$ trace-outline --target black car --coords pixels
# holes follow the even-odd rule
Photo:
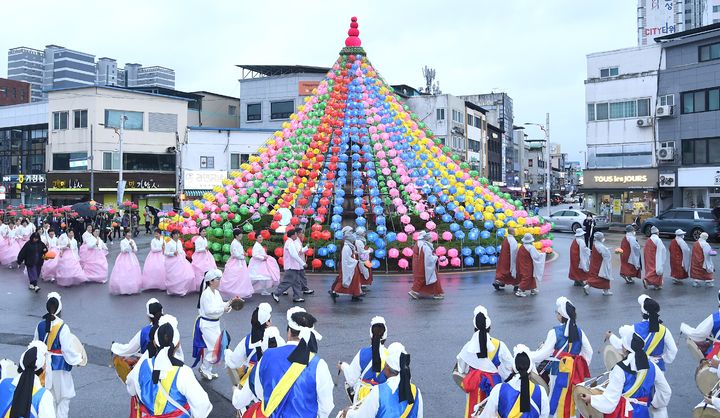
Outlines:
[[[687,232],[689,237],[695,240],[699,239],[701,233],[706,231],[711,239],[718,239],[720,236],[720,220],[713,209],[701,208],[675,208],[667,211],[656,217],[646,219],[642,224],[641,231],[647,236],[651,235],[651,229],[653,226],[657,227],[661,235],[673,235],[677,229],[681,229]]]

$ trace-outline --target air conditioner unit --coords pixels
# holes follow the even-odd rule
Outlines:
[[[670,105],[665,105],[661,106],[656,107],[656,116],[659,117],[669,117],[673,115],[674,111],[674,106]]]
[[[658,150],[658,159],[661,161],[673,161],[674,159],[674,148],[668,147],[663,147]]]
[[[646,119],[639,119],[636,121],[636,125],[639,127],[649,127],[653,125],[653,120],[652,118],[648,118]]]

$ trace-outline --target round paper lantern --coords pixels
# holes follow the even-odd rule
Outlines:
[[[451,241],[452,239],[452,233],[449,231],[444,231],[442,234],[442,239],[446,241]]]
[[[465,266],[473,266],[475,261],[473,257],[472,257],[469,256],[464,258],[464,262]]]
[[[325,260],[325,265],[329,268],[334,268],[335,266],[335,261],[332,259],[329,259]]]
[[[454,258],[458,257],[458,250],[454,248],[452,248],[448,250],[448,253],[447,253],[450,258]]]
[[[396,248],[392,248],[388,250],[388,257],[393,258],[393,259],[398,258],[398,257],[400,253],[398,249]]]
[[[436,248],[435,252],[437,256],[443,256],[447,254],[447,250],[444,246],[440,246]]]
[[[449,263],[449,261],[447,257],[442,256],[441,258],[440,256],[438,262],[441,267],[446,267]]]
[[[403,258],[398,261],[398,266],[403,269],[407,269],[409,267],[409,263],[408,260]]]
[[[314,259],[311,261],[311,265],[313,269],[318,269],[322,267],[322,261],[319,259]]]
[[[409,247],[405,247],[402,251],[403,256],[408,257],[412,257],[413,253],[413,249]]]
[[[461,266],[461,262],[460,258],[451,258],[450,263],[452,267],[459,267]]]
[[[282,257],[283,255],[284,250],[283,247],[276,247],[273,252],[276,257]]]

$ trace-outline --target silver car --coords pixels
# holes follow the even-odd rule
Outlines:
[[[574,231],[578,228],[582,228],[584,220],[587,218],[588,214],[592,214],[595,220],[595,230],[605,230],[609,229],[609,223],[607,218],[588,211],[572,209],[566,209],[562,210],[559,210],[551,214],[549,220],[554,223],[554,230],[563,231]]]

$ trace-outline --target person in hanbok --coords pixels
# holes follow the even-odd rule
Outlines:
[[[90,236],[86,238],[81,248],[86,247],[85,258],[85,263],[81,264],[86,275],[89,281],[101,283],[107,282],[108,278],[108,266],[107,255],[108,251],[107,247],[100,237],[100,230],[96,227]]]
[[[182,360],[178,359],[175,350],[179,345],[180,335],[177,329],[177,319],[170,315],[163,315],[159,321],[154,340],[157,350],[152,357],[146,352],[127,376],[126,383],[127,391],[131,397],[138,397],[141,417],[184,417],[205,418],[209,416],[213,408],[206,392],[196,379],[191,368],[185,365]]]
[[[74,238],[74,231],[69,229],[58,238],[58,248],[59,252],[57,256],[59,259],[55,275],[56,283],[60,286],[66,287],[86,283],[88,279],[79,262],[78,250],[78,246],[77,242]]]
[[[21,248],[27,242],[28,242],[33,231],[32,227],[28,220],[23,218],[19,221],[19,225],[15,228],[17,229],[16,236],[17,241],[18,239],[18,244]]]
[[[520,344],[513,348],[514,359],[513,364],[513,372],[507,380],[493,388],[479,418],[508,418],[523,417],[546,418],[551,417],[549,398],[544,388],[530,381],[529,375],[534,369],[530,356],[530,351],[527,346]]]
[[[260,411],[261,405],[260,401],[253,392],[253,384],[245,384],[240,388],[235,386],[233,390],[232,403],[235,408],[242,412],[248,411],[248,415],[242,416],[252,416],[252,410]],[[280,335],[278,328],[273,326],[264,328],[263,337],[259,347],[255,350],[256,354],[256,361],[260,360],[264,352],[266,352],[270,349],[285,346],[286,342]],[[248,377],[247,380],[253,382],[257,369],[254,368],[247,373]]]
[[[581,400],[607,417],[642,417],[667,418],[666,408],[669,403],[672,392],[663,372],[657,365],[650,361],[643,348],[645,343],[641,335],[634,332],[633,327],[627,325],[620,328],[620,338],[622,351],[627,357],[622,361],[616,364],[610,372],[608,382],[604,389],[597,395],[581,394]]]
[[[463,347],[456,357],[457,371],[463,375],[462,388],[467,395],[464,417],[470,418],[475,410],[476,405],[488,397],[495,386],[507,379],[512,372],[513,356],[504,342],[490,335],[490,331],[492,322],[485,307],[480,305],[474,309],[473,323],[475,331],[472,337]]]
[[[160,318],[164,315],[163,307],[159,301],[155,298],[150,298],[146,303],[146,317],[149,323],[135,333],[129,342],[125,344],[116,342],[113,342],[111,346],[111,352],[115,355],[126,357],[140,356],[147,352],[150,357],[154,356],[157,350],[153,340],[158,327]],[[183,361],[182,351],[177,349],[174,356]]]
[[[594,353],[587,336],[577,324],[577,312],[575,307],[567,297],[562,296],[556,299],[555,307],[556,317],[560,324],[549,330],[545,340],[539,349],[530,353],[530,357],[535,365],[545,360],[550,360],[545,370],[541,370],[540,373],[549,372],[550,378],[550,414],[559,418],[575,417],[575,405],[573,399],[573,390],[576,384],[581,383],[590,376],[589,367]],[[597,237],[594,237],[594,249],[599,243]]]
[[[195,276],[195,280],[191,284],[187,292],[194,292],[200,289],[205,273],[211,270],[218,269],[212,253],[208,249],[208,242],[206,238],[207,233],[207,229],[204,227],[200,229],[199,234],[194,241],[194,252],[192,256],[192,264]]]
[[[83,233],[81,237],[81,244],[79,250],[80,263],[83,268],[88,258],[88,252],[90,248],[94,243],[93,234],[93,228],[91,224],[87,224]]]
[[[594,235],[594,243],[590,263],[590,267],[586,283],[583,288],[585,294],[589,296],[591,288],[601,289],[603,295],[608,296],[613,294],[610,289],[612,280],[612,255],[610,251],[604,244],[605,238],[603,232],[596,232]]]
[[[46,370],[45,387],[52,393],[54,398],[57,418],[67,418],[69,414],[69,407],[70,401],[76,394],[71,372],[73,367],[83,363],[82,354],[72,342],[77,338],[72,335],[69,327],[59,316],[62,310],[62,301],[60,295],[54,291],[47,295],[46,308],[47,312],[35,329],[33,340],[44,342],[50,354],[50,367]]]
[[[373,387],[360,405],[355,408],[347,408],[341,417],[350,418],[370,418],[386,416],[391,417],[424,418],[424,407],[422,394],[420,390],[411,380],[410,357],[402,343],[394,342],[388,348],[387,362],[383,371],[386,381]]]
[[[688,245],[684,240],[686,232],[681,229],[677,229],[675,232],[675,239],[672,240],[669,247],[670,271],[670,275],[674,284],[678,285],[682,284],[682,280],[687,279],[689,276],[690,269],[691,251]]]
[[[198,316],[195,323],[193,338],[193,357],[195,361],[192,367],[200,363],[199,373],[204,379],[209,380],[220,377],[213,370],[213,365],[221,362],[224,358],[225,350],[229,344],[229,334],[221,329],[219,320],[223,314],[231,311],[231,303],[241,298],[236,297],[228,301],[224,301],[219,291],[219,287],[224,274],[218,269],[206,272],[204,279],[204,288],[198,298]]]
[[[18,239],[19,229],[13,223],[9,224],[6,236],[6,245],[4,251],[0,255],[0,264],[8,266],[11,269],[17,267],[16,260],[21,247]]]
[[[39,376],[46,371],[48,352],[46,346],[39,341],[32,341],[21,356],[18,366],[18,375],[0,380],[0,411],[3,417],[12,418],[56,418],[54,399],[52,393],[43,386]]]
[[[125,237],[120,244],[120,252],[115,261],[109,282],[109,289],[111,294],[118,295],[127,295],[139,293],[141,291],[142,279],[142,273],[140,265],[136,255],[137,250],[137,246],[135,242],[132,238],[132,230],[128,229],[124,231]]]
[[[527,297],[528,295],[536,295],[539,293],[538,286],[538,282],[542,277],[544,273],[546,254],[539,252],[533,244],[534,238],[530,233],[526,233],[522,239],[522,246],[519,248],[516,260],[516,269],[519,281],[518,289],[515,295],[519,297]]]
[[[150,242],[150,250],[145,260],[143,267],[141,288],[145,290],[155,289],[160,290],[166,290],[166,276],[165,257],[163,253],[165,243],[160,229],[155,229],[154,233],[154,237]]]
[[[666,259],[666,250],[665,246],[659,237],[659,230],[654,225],[651,229],[651,237],[647,240],[643,251],[644,271],[645,275],[643,281],[645,288],[649,288],[656,290],[660,290],[663,285],[663,277]]]
[[[367,396],[373,387],[383,383],[387,380],[384,370],[387,359],[388,353],[387,349],[384,345],[387,339],[387,327],[385,319],[379,315],[371,319],[370,326],[370,345],[359,350],[353,359],[351,363],[338,362],[337,368],[343,373],[347,387],[352,388],[353,400],[353,404],[358,404]]]
[[[373,281],[372,268],[365,263],[369,263],[371,251],[373,250],[367,247],[366,230],[364,227],[357,227],[355,234],[355,246],[357,251],[359,263],[358,262],[358,267],[362,276],[361,288],[365,291],[367,291],[368,286],[372,285]]]
[[[517,291],[518,282],[516,278],[516,259],[518,248],[518,244],[515,238],[515,228],[509,228],[504,237],[497,263],[495,278],[493,285],[494,289],[499,291],[505,287],[505,285],[510,285],[514,287],[513,291]]]
[[[242,231],[236,228],[233,232],[234,238],[230,246],[230,258],[224,267],[223,279],[219,284],[219,291],[225,297],[230,297],[248,298],[252,296],[254,291],[245,259],[245,252],[242,243]]]
[[[658,365],[661,370],[666,371],[666,364],[671,364],[677,355],[678,349],[670,330],[664,326],[659,316],[660,306],[657,301],[644,294],[638,297],[638,302],[641,308],[642,316],[643,320],[633,325],[634,331],[644,340],[644,349],[649,358]],[[622,340],[609,331],[606,335],[609,342],[618,350],[622,350]]]
[[[7,246],[7,237],[9,230],[9,228],[7,224],[6,225],[2,219],[2,216],[0,216],[0,259],[2,259],[2,255],[4,252]]]
[[[707,241],[708,237],[707,233],[703,232],[693,246],[691,260],[690,276],[694,279],[693,286],[698,288],[703,281],[707,287],[714,287],[714,265],[711,256],[711,248]]]
[[[267,303],[263,302],[258,305],[253,312],[251,316],[251,330],[237,345],[234,350],[228,349],[225,350],[225,364],[230,369],[242,369],[243,373],[240,377],[240,386],[245,386],[258,360],[258,356],[261,351],[260,348],[264,335],[266,329],[272,326],[271,313],[272,315],[272,307]],[[284,340],[280,339],[284,346]]]
[[[179,238],[179,232],[175,229],[171,234],[171,240],[165,243],[164,248],[165,264],[165,272],[166,290],[168,294],[183,296],[187,294],[189,286],[194,281],[194,272],[191,264],[187,259],[182,243]]]
[[[432,297],[433,299],[440,300],[444,299],[444,292],[438,274],[437,263],[438,265],[438,257],[435,253],[431,242],[432,238],[431,234],[421,230],[417,235],[417,239],[413,248],[412,267],[413,283],[411,289],[408,293],[414,299],[418,299],[422,297]]]
[[[573,286],[583,286],[589,275],[590,267],[591,250],[586,246],[584,238],[584,232],[581,228],[577,228],[575,232],[575,238],[570,247],[570,264],[568,278],[573,280]]]
[[[622,252],[620,256],[621,263],[620,274],[627,284],[634,284],[634,278],[641,278],[641,257],[642,249],[636,238],[636,228],[632,225],[627,225],[625,229],[626,232],[620,246]]]
[[[260,293],[265,296],[269,296],[271,290],[279,284],[280,278],[279,266],[276,260],[272,257],[268,255],[265,249],[262,245],[264,238],[259,234],[252,248],[252,253],[250,261],[248,265],[248,273],[255,293]]]
[[[343,239],[343,246],[341,251],[340,264],[339,270],[330,292],[334,303],[340,294],[350,295],[353,302],[358,302],[362,301],[363,292],[361,287],[362,281],[362,274],[360,273],[358,256],[355,244],[356,240],[353,231],[352,227],[347,226],[342,229]]]
[[[302,259],[303,263],[307,264],[307,257],[306,253],[309,247],[304,243],[305,237],[302,229],[298,229],[294,239],[296,246],[297,252],[301,259]],[[301,279],[302,285],[302,291],[303,295],[309,295],[314,294],[314,290],[313,290],[308,287],[308,283],[304,268],[300,272]]]
[[[41,239],[48,249],[48,252],[53,252],[55,256],[46,260],[44,262],[40,271],[40,277],[45,281],[54,281],[58,263],[59,261],[58,239],[55,235],[54,229],[50,228],[45,228],[43,234],[41,235]]]
[[[697,327],[693,327],[683,322],[680,327],[681,334],[686,336],[698,344],[706,346],[702,351],[708,361],[717,361],[720,356],[720,309],[714,312],[704,319]],[[720,304],[720,291],[717,296]]]

